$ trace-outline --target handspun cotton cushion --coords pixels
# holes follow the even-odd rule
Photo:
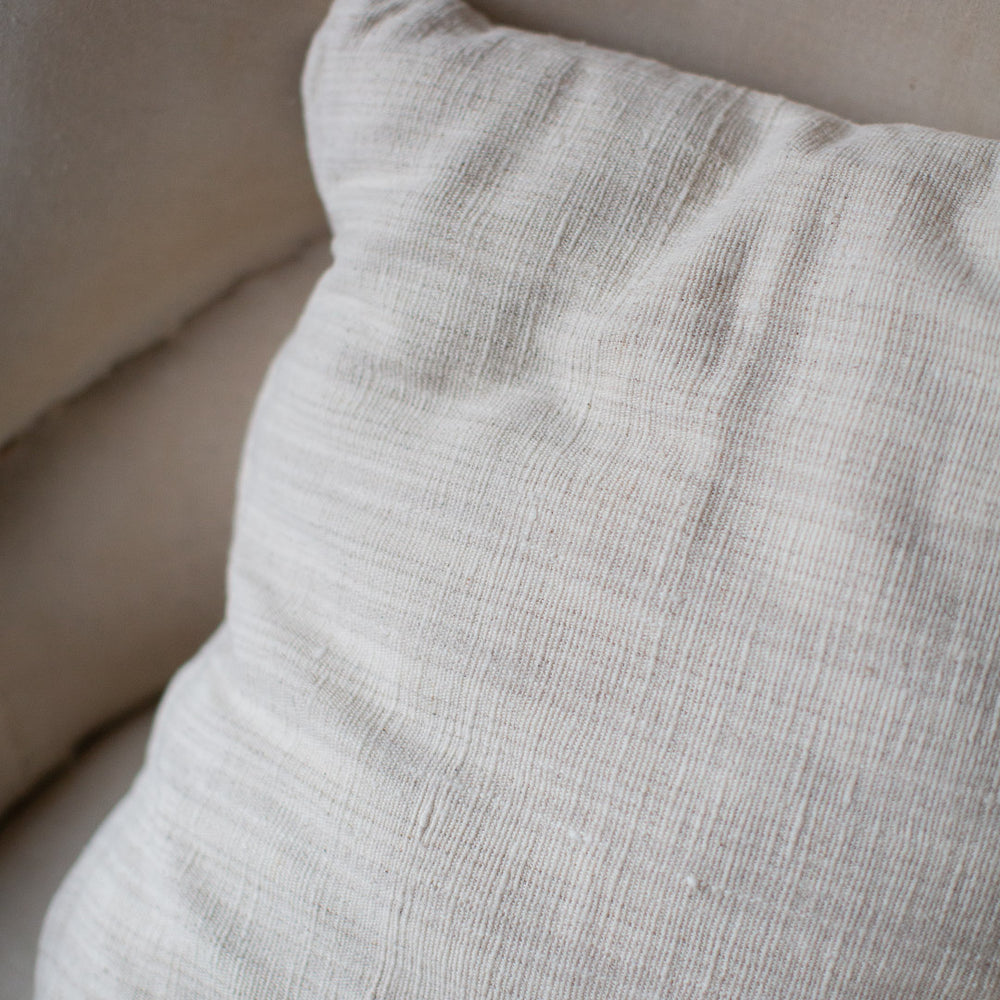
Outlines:
[[[333,226],[335,260],[269,374],[245,449],[224,627],[176,679],[162,707],[142,777],[79,862],[50,911],[39,962],[38,997],[592,998],[908,998],[986,1000],[1000,993],[999,617],[1000,605],[1000,146],[906,125],[858,127],[818,111],[630,56],[493,26],[455,0],[338,0],[312,48],[305,85],[312,165]]]

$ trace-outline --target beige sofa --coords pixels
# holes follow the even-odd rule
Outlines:
[[[329,258],[327,229],[309,175],[300,120],[298,80],[307,40],[325,12],[325,2],[253,3],[238,9],[187,4],[39,3],[15,0],[0,38],[5,80],[0,293],[3,304],[0,484],[0,810],[0,997],[29,996],[34,944],[47,899],[81,846],[137,769],[155,698],[170,675],[206,638],[222,614],[230,510],[243,430],[262,374]],[[480,5],[496,19],[652,55],[685,69],[780,93],[861,121],[900,120],[1000,138],[997,51],[1000,23],[989,3],[927,1],[830,4],[812,0],[569,2],[521,0]]]

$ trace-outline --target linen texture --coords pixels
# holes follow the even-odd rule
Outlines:
[[[635,57],[494,26],[456,1],[337,2],[313,46],[304,83],[312,167],[334,231],[334,260],[266,380],[244,455],[224,628],[175,681],[160,712],[144,773],[71,874],[49,916],[39,967],[40,997],[622,998],[986,1000],[1000,994],[998,883],[998,446],[1000,442],[1000,192],[997,143],[905,125],[856,126],[828,114]]]

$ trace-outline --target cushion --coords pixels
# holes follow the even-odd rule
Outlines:
[[[38,997],[598,998],[994,998],[1000,990],[997,614],[1000,609],[1000,145],[909,125],[860,127],[810,108],[639,58],[492,25],[457,0],[337,0],[311,51],[304,85],[311,161],[334,230],[334,260],[268,374],[243,456],[224,625],[173,682],[157,718],[145,770],[65,882],[47,918],[38,968]]]

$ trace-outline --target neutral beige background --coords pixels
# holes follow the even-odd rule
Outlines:
[[[64,875],[105,815],[126,791],[141,761],[152,718],[150,709],[117,725],[73,761],[73,767],[45,786],[27,807],[19,810],[10,819],[0,840],[0,995],[5,1000],[28,1000],[31,994],[36,945],[48,901]]]
[[[0,467],[0,810],[61,758],[84,733],[155,694],[168,675],[193,652],[222,616],[224,570],[240,445],[256,389],[274,350],[291,329],[315,280],[329,259],[325,243],[243,284],[167,344],[122,367],[82,397],[49,414],[27,438],[6,451]]]
[[[1000,6],[990,0],[755,0],[479,0],[473,4],[496,18],[656,57],[685,70],[728,79],[741,85],[779,93],[858,121],[905,121],[1000,139]]]
[[[281,258],[323,224],[309,176],[298,113],[297,76],[308,37],[327,4],[324,0],[252,0],[241,4],[116,0],[10,0],[0,7],[0,301],[0,442],[25,426],[49,404],[79,390],[122,358],[171,333],[182,321],[238,278]]]

